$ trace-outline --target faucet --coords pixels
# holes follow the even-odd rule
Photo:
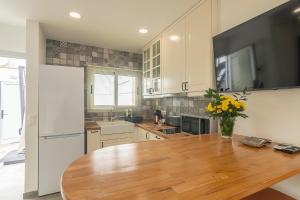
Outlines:
[[[112,122],[118,119],[120,117],[115,116],[111,116],[110,121]]]
[[[112,122],[121,118],[121,116],[116,116],[117,114],[118,113],[114,113],[112,109],[111,112],[111,113],[110,117],[111,115],[110,120]]]

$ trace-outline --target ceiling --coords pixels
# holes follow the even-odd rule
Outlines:
[[[32,19],[41,22],[45,34],[47,38],[67,41],[90,45],[135,52],[140,52],[142,47],[165,28],[195,5],[200,0],[0,0],[0,22],[14,25],[25,26],[26,19]],[[67,14],[71,11],[75,11],[81,13],[81,19],[73,19]],[[144,35],[138,33],[139,28],[146,28],[150,31]]]

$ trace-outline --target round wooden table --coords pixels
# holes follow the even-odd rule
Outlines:
[[[290,155],[279,152],[274,152],[271,147],[259,149],[244,146],[239,143],[241,136],[235,136],[232,142],[221,138],[216,134],[202,136],[192,136],[162,141],[154,141],[123,145],[109,147],[95,151],[76,160],[66,169],[62,177],[61,184],[62,195],[65,200],[105,200],[126,199],[130,200],[143,199],[152,200],[191,199],[195,200],[230,199],[240,199],[270,186],[300,172],[300,155]]]

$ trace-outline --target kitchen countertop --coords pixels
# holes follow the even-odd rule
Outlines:
[[[132,200],[145,199],[183,200],[187,199],[200,200],[213,200],[217,199],[228,200],[234,200],[241,199],[288,178],[300,173],[300,154],[290,154],[274,151],[270,146],[262,148],[252,148],[239,143],[243,136],[234,135],[233,140],[223,139],[217,134],[209,135],[193,136],[161,141],[136,143],[113,146],[98,150],[81,157],[70,165],[65,171],[61,180],[61,192],[64,200],[87,200],[91,199],[98,200],[128,199]]]
[[[191,134],[183,132],[179,133],[171,134],[165,134],[159,131],[161,129],[175,128],[172,126],[164,125],[160,125],[154,124],[152,120],[146,120],[144,121],[136,124],[136,126],[150,132],[159,136],[166,139],[169,139],[182,137],[191,136]],[[85,128],[88,130],[100,130],[101,128],[96,122],[90,121],[89,122],[85,122]]]
[[[164,138],[167,139],[177,138],[190,136],[192,135],[184,132],[172,134],[165,134],[159,131],[161,129],[175,128],[173,126],[163,125],[158,125],[153,123],[153,121],[147,121],[146,119],[146,121],[136,124],[136,126],[141,128],[152,133]]]
[[[96,122],[92,121],[87,121],[89,122],[85,122],[85,129],[88,130],[100,130],[101,128],[100,127]]]

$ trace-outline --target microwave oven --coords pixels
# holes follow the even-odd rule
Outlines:
[[[189,133],[195,135],[205,134],[209,134],[210,132],[210,122],[209,118],[207,118],[199,116],[190,116],[185,115],[181,116],[181,130],[184,132]]]

